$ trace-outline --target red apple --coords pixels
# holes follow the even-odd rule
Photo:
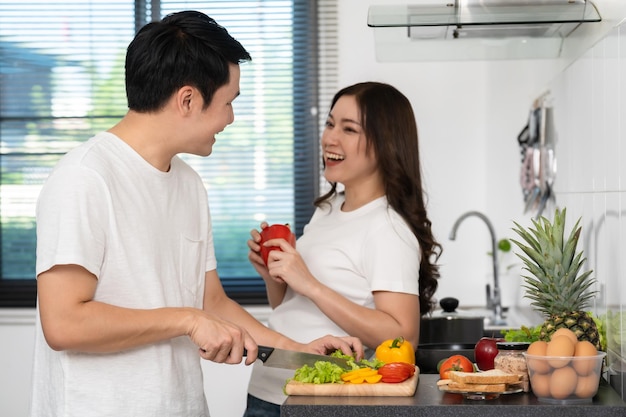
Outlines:
[[[482,337],[475,345],[474,352],[475,360],[479,370],[484,371],[490,370],[494,368],[494,360],[498,352],[496,343],[505,341],[501,338]]]
[[[267,247],[262,244],[268,240],[281,238],[286,240],[290,244],[295,247],[296,242],[296,238],[288,225],[280,224],[274,224],[264,228],[261,232],[261,255],[266,265],[267,265],[269,253],[273,250],[280,250],[280,247],[272,246]]]

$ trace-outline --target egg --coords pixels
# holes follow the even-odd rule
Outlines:
[[[546,356],[565,357],[574,356],[575,346],[567,335],[558,335],[552,337],[546,348]],[[548,361],[551,366],[555,368],[560,368],[566,366],[570,362],[570,358],[555,358]]]
[[[599,378],[597,374],[591,373],[590,375],[584,376],[579,376],[577,385],[575,391],[575,395],[580,398],[589,398],[593,397],[596,393],[599,385]]]
[[[574,393],[577,386],[578,377],[576,372],[572,367],[566,366],[554,370],[551,375],[549,384],[551,396],[556,399],[565,399]]]
[[[551,338],[554,338],[555,336],[564,335],[568,337],[572,342],[575,345],[578,341],[578,339],[575,333],[571,330],[563,327],[558,329],[551,335]]]
[[[527,358],[527,364],[528,368],[535,372],[543,374],[549,372],[551,368],[548,363],[544,359],[532,358]],[[535,341],[528,346],[527,353],[528,355],[539,356],[546,356],[548,342],[544,341]]]
[[[531,343],[528,348],[527,350],[527,354],[532,355],[541,356],[545,356],[546,354],[548,343],[545,341],[536,341],[532,343]]]
[[[535,373],[530,377],[530,381],[532,392],[538,397],[550,397],[550,374],[541,374]]]
[[[574,355],[576,357],[573,361],[573,365],[578,375],[585,376],[595,372],[595,369],[598,362],[596,358],[598,352],[594,345],[588,341],[581,341],[576,344]]]
[[[575,346],[574,356],[596,356],[598,352],[596,348],[591,342],[585,340],[583,341],[579,341]]]

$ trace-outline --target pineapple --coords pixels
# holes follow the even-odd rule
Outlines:
[[[524,270],[530,274],[524,277],[525,297],[532,300],[531,305],[547,318],[541,326],[539,339],[548,341],[553,333],[559,328],[564,327],[573,331],[580,340],[588,340],[600,350],[600,336],[596,323],[591,315],[585,310],[597,292],[589,289],[596,281],[591,276],[592,270],[579,274],[586,258],[582,258],[582,251],[576,254],[576,247],[581,233],[580,218],[575,224],[568,239],[564,242],[564,229],[566,214],[565,207],[561,212],[557,207],[552,224],[545,216],[538,220],[532,220],[533,226],[526,230],[516,223],[513,229],[525,242],[512,240],[525,254],[516,254],[524,263]]]

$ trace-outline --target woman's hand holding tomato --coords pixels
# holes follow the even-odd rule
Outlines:
[[[273,281],[282,285],[287,284],[297,293],[307,296],[319,282],[313,277],[305,263],[295,248],[295,236],[286,225],[275,225],[269,226],[263,221],[261,233],[253,229],[251,233],[252,239],[248,240],[249,253],[248,257],[256,271],[261,275],[266,282]]]
[[[274,250],[283,250],[278,246],[268,246],[263,243],[276,239],[283,239],[293,247],[296,245],[296,237],[288,225],[278,224],[274,224],[263,228],[260,234],[261,239],[260,242],[260,253],[266,265],[268,264],[269,253]]]
[[[466,357],[462,355],[453,355],[441,363],[439,370],[439,374],[441,379],[449,379],[449,372],[451,371],[474,372],[474,367],[471,361]]]
[[[267,281],[270,277],[268,265],[269,261],[269,254],[273,251],[286,251],[295,248],[296,238],[287,225],[278,224],[270,225],[266,222],[262,222],[260,232],[255,229],[251,230],[251,237],[248,241],[249,252],[248,257],[255,270]],[[283,238],[287,244],[283,245],[282,242]]]

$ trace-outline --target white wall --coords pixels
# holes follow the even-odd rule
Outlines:
[[[588,261],[587,267],[593,269],[597,282],[595,288],[599,293],[595,301],[594,311],[599,314],[609,312],[616,313],[626,310],[626,261],[623,255],[626,249],[626,129],[623,118],[626,113],[626,22],[613,29],[610,33],[550,84],[550,88],[554,95],[554,106],[561,136],[557,151],[563,162],[559,166],[561,180],[556,184],[557,198],[562,206],[567,207],[569,222],[582,218],[584,251]],[[615,330],[608,330],[609,370],[618,361],[626,362],[626,347],[617,343],[626,329],[618,326]],[[626,393],[622,387],[621,397],[626,399]],[[608,329],[614,327],[609,322]]]
[[[32,357],[34,341],[34,321],[35,313],[34,309],[0,309],[0,415],[10,417],[27,417],[31,380],[30,369],[32,365]]]
[[[590,262],[599,278],[603,296],[598,308],[603,309],[610,305],[624,308],[620,300],[626,299],[626,286],[620,284],[626,267],[620,259],[626,237],[626,224],[621,213],[625,194],[625,130],[620,123],[626,97],[626,56],[624,35],[617,29],[561,74],[563,63],[550,61],[379,63],[374,59],[373,34],[365,24],[368,6],[383,1],[341,0],[339,22],[340,62],[339,87],[363,80],[385,81],[395,85],[410,98],[417,116],[426,185],[429,195],[429,212],[436,236],[444,246],[439,297],[455,296],[466,306],[485,305],[484,286],[491,278],[488,252],[490,248],[487,228],[476,219],[469,219],[462,225],[454,242],[447,240],[450,229],[458,216],[468,210],[480,210],[491,219],[499,237],[511,237],[511,219],[525,220],[518,177],[519,156],[516,138],[525,123],[532,101],[548,87],[555,96],[560,141],[557,150],[559,169],[557,176],[558,201],[574,215],[585,215],[584,234]],[[30,384],[33,310],[8,311],[0,311],[0,416],[26,417]],[[213,417],[239,417],[243,409],[249,368],[206,363],[206,391]],[[524,304],[516,277],[509,277],[503,284],[504,305]],[[611,11],[611,16],[626,16],[626,4],[620,0],[596,0],[600,11]]]
[[[512,220],[527,224],[532,213],[524,214],[523,199],[519,181],[520,157],[517,136],[525,125],[532,102],[549,88],[554,79],[558,79],[569,63],[587,50],[626,16],[626,3],[619,0],[595,0],[604,22],[579,28],[564,44],[563,59],[502,61],[376,62],[373,30],[365,25],[369,6],[376,4],[398,4],[403,2],[378,0],[340,0],[339,87],[365,80],[383,81],[395,85],[408,96],[415,110],[420,137],[421,155],[429,198],[429,213],[435,235],[444,248],[441,264],[441,278],[437,298],[452,296],[459,299],[461,306],[485,306],[485,285],[492,280],[490,257],[486,254],[491,249],[487,227],[476,217],[469,218],[460,226],[455,242],[448,239],[452,226],[459,215],[469,210],[480,210],[492,221],[498,238],[514,237]],[[501,279],[504,306],[525,306],[529,304],[519,289],[520,279],[517,270]],[[510,256],[506,262],[516,263],[516,257]],[[568,148],[568,143],[563,140],[560,146]],[[569,175],[559,172],[556,179]],[[412,0],[406,3],[418,4],[421,0]]]
[[[341,0],[340,4],[339,79],[340,87],[359,81],[372,80],[387,82],[396,86],[411,100],[418,123],[424,176],[429,196],[429,213],[436,238],[444,247],[438,298],[450,296],[460,299],[461,306],[485,306],[485,285],[492,280],[489,252],[491,248],[488,229],[477,217],[469,218],[460,226],[455,242],[447,240],[454,221],[465,211],[476,210],[483,212],[493,222],[498,238],[511,237],[511,219],[523,216],[523,203],[519,179],[520,160],[517,136],[525,125],[532,101],[543,92],[546,82],[555,74],[557,62],[553,60],[484,62],[480,61],[376,63],[373,30],[365,25],[369,4],[385,3],[379,1]],[[506,305],[524,303],[509,288],[508,282],[503,281],[503,297]]]

